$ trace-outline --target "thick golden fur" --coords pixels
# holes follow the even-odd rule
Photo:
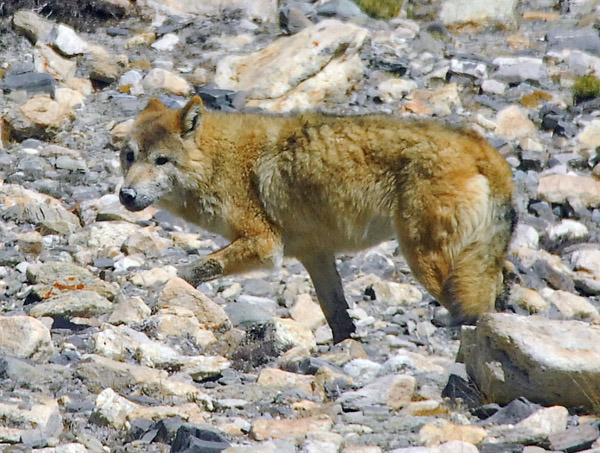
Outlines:
[[[395,236],[417,280],[461,322],[475,320],[480,313],[492,310],[502,286],[502,270],[513,222],[511,171],[502,156],[483,139],[472,133],[450,129],[435,122],[405,121],[382,115],[339,117],[314,113],[285,117],[204,112],[200,98],[194,97],[181,111],[168,109],[154,98],[137,119],[122,157],[125,180],[120,195],[124,206],[135,211],[154,203],[188,220],[232,240],[228,246],[180,270],[181,275],[194,284],[222,275],[278,264],[284,254],[298,258],[304,264],[313,281],[320,302],[337,341],[347,338],[353,331],[334,258],[336,253],[363,249]]]

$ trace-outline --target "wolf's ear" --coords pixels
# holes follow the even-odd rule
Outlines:
[[[160,110],[166,108],[164,104],[157,98],[151,98],[148,102],[144,110]]]
[[[194,131],[197,127],[201,126],[204,108],[202,100],[199,96],[196,95],[186,104],[180,112],[180,125],[183,136]]]

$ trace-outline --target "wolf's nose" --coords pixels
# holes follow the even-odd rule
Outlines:
[[[132,204],[136,198],[137,194],[135,190],[131,188],[126,187],[121,189],[119,193],[119,198],[122,204],[127,206],[128,205]]]

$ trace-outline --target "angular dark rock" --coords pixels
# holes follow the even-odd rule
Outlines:
[[[184,424],[179,428],[171,446],[171,453],[218,453],[230,447],[230,444],[223,435],[217,430],[208,425],[204,426],[188,424]]]

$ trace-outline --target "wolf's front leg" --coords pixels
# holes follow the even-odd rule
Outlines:
[[[279,236],[273,233],[247,237],[242,237],[235,240],[223,249],[201,258],[190,264],[182,266],[178,269],[178,275],[193,285],[196,286],[203,282],[226,275],[248,271],[261,268],[268,268],[280,265],[283,254],[283,247]]]

